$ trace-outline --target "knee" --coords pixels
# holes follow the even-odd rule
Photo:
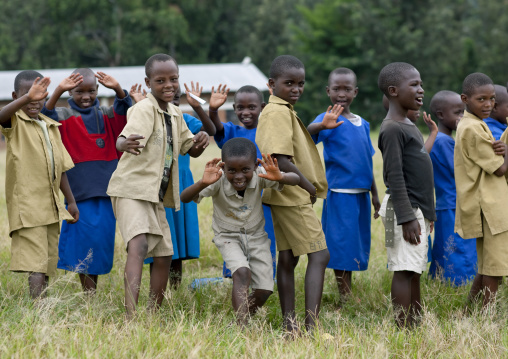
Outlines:
[[[267,290],[257,289],[256,292],[256,296],[264,303],[269,298],[272,293],[272,291]]]
[[[144,259],[148,251],[148,244],[145,235],[138,235],[130,240],[128,244],[128,249],[127,247],[128,254],[134,254]]]
[[[233,281],[243,286],[249,286],[251,278],[251,272],[249,268],[245,267],[241,267],[236,270],[233,274]]]
[[[329,261],[330,257],[330,255],[328,249],[324,249],[324,250],[317,252],[311,253],[308,255],[309,261],[313,263],[313,265],[317,265],[322,267],[326,267]]]

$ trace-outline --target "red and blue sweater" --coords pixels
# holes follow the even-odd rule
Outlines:
[[[97,98],[91,107],[85,109],[78,107],[71,97],[68,101],[70,108],[56,108],[50,111],[44,107],[41,113],[61,123],[59,127],[62,140],[75,165],[67,174],[71,189],[76,201],[80,201],[94,197],[107,197],[106,190],[110,179],[117,166],[121,153],[116,150],[116,140],[126,124],[126,116],[128,108],[132,105],[132,101],[125,89],[126,97],[122,99],[116,97],[112,107],[100,107]]]

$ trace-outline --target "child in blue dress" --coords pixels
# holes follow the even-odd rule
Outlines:
[[[499,140],[504,131],[507,129],[508,105],[508,95],[507,88],[503,86],[499,85],[494,85],[496,95],[495,104],[489,117],[483,120],[490,129],[495,140]]]
[[[229,89],[225,86],[220,85],[216,92],[212,87],[212,95],[210,99],[209,115],[216,129],[214,139],[220,149],[230,139],[239,137],[246,138],[255,143],[256,132],[259,116],[262,110],[265,106],[263,95],[256,87],[247,85],[242,87],[235,93],[233,106],[236,114],[243,127],[230,122],[222,123],[218,116],[218,109],[225,103]],[[276,262],[276,251],[275,238],[271,213],[269,206],[263,204],[263,210],[265,218],[265,230],[271,243],[270,248],[273,260],[274,276],[275,278]],[[223,273],[224,277],[231,277],[231,272],[224,262],[223,267]],[[262,154],[256,144],[257,154],[257,158],[262,159]]]
[[[327,123],[323,121],[325,113],[321,114],[308,126],[308,130],[316,143],[323,142],[326,173],[329,189],[323,206],[322,223],[330,256],[330,260],[327,267],[334,270],[342,302],[352,292],[352,271],[363,271],[368,268],[371,240],[371,215],[370,192],[372,192],[372,201],[375,211],[374,217],[377,218],[380,205],[373,173],[372,157],[375,152],[371,142],[369,122],[350,112],[350,106],[358,92],[356,75],[352,70],[345,68],[337,68],[330,73],[326,90],[332,104],[341,106],[343,110],[338,122]]]
[[[455,142],[452,135],[464,113],[465,106],[461,99],[459,94],[451,91],[440,91],[434,95],[430,103],[431,112],[438,120],[438,127],[439,131],[430,154],[433,166],[436,197],[436,217],[434,241],[432,248],[432,260],[429,273],[432,277],[440,277],[445,280],[449,280],[454,285],[464,285],[476,275],[476,264],[477,260],[475,240],[465,240],[454,231],[456,200],[456,192],[454,170],[454,152]]]

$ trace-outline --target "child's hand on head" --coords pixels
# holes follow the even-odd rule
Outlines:
[[[32,85],[27,94],[27,98],[28,98],[30,102],[40,101],[45,99],[48,95],[49,94],[47,90],[48,87],[50,83],[50,79],[49,77],[45,77],[41,79],[38,76],[34,81]]]
[[[76,223],[79,219],[79,210],[76,203],[75,202],[73,203],[69,203],[67,209],[67,210],[71,215],[74,219],[72,220],[66,220],[67,223],[72,224]]]
[[[225,85],[220,84],[217,89],[217,91],[214,91],[214,87],[212,87],[210,100],[209,102],[209,106],[210,110],[215,111],[219,108],[226,102],[228,94],[230,89]]]
[[[190,93],[200,98],[203,87],[199,88],[199,81],[198,83],[197,81],[195,86],[193,81],[191,81],[191,88],[190,90],[185,82],[184,86],[186,90],[186,97],[188,104],[192,106],[193,107],[198,107],[201,105],[200,104],[197,100],[190,96]]]
[[[127,152],[134,155],[139,155],[140,153],[139,148],[143,148],[146,147],[137,140],[144,139],[144,136],[139,135],[135,134],[131,134],[130,136],[121,141],[119,146],[117,146],[117,149],[122,152]]]
[[[64,91],[68,91],[73,89],[83,82],[83,76],[78,73],[74,73],[60,82],[59,87]]]
[[[136,103],[141,101],[146,98],[147,93],[145,89],[142,90],[141,87],[143,85],[139,84],[134,84],[131,88],[129,92],[130,97],[131,97]]]
[[[329,106],[324,117],[322,121],[322,126],[326,129],[332,129],[336,128],[342,124],[343,124],[343,120],[338,122],[337,121],[344,108],[340,105],[335,104],[332,109],[332,106]]]
[[[433,121],[430,115],[429,115],[425,112],[423,112],[423,119],[430,131],[430,133],[437,132],[438,132],[438,128],[437,124]]]
[[[266,154],[262,154],[263,160],[257,159],[258,163],[265,169],[266,173],[267,174],[260,174],[258,175],[259,177],[274,181],[280,181],[283,177],[283,176],[278,166],[277,159],[270,156],[270,154],[264,155]]]
[[[206,132],[202,131],[199,131],[193,138],[193,139],[196,148],[201,148],[199,147],[206,148],[209,144],[209,136]]]
[[[113,89],[120,87],[118,81],[111,76],[103,72],[97,72],[96,77],[97,78],[99,83],[108,88]]]
[[[208,186],[218,181],[221,177],[223,173],[222,169],[224,165],[220,158],[215,158],[210,161],[206,163],[205,168],[202,179],[202,183]]]
[[[496,155],[503,156],[503,157],[507,154],[508,148],[507,144],[500,140],[497,140],[492,143],[492,145],[493,149]]]

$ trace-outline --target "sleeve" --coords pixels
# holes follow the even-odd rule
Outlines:
[[[504,162],[504,158],[495,154],[491,143],[495,140],[489,130],[488,132],[481,126],[469,126],[464,129],[463,135],[460,139],[463,149],[464,155],[489,174],[493,174],[498,168],[502,166]]]
[[[289,107],[278,105],[273,106],[280,106],[282,110],[272,110],[261,114],[256,134],[256,143],[261,153],[278,154],[294,157],[292,120]]]
[[[216,182],[202,190],[199,194],[194,200],[194,202],[199,203],[200,203],[203,198],[210,197],[214,196],[219,190],[221,186],[222,178]]]
[[[179,146],[179,152],[181,155],[185,155],[191,149],[194,144],[193,138],[194,136],[187,126],[186,122],[183,119],[183,115],[179,109],[178,110],[180,115],[178,118],[179,123],[178,124],[178,128],[180,129],[178,142]]]
[[[328,137],[329,131],[327,130],[323,130],[318,133],[311,136],[315,144],[319,144],[318,143],[323,141]],[[324,117],[325,113],[321,113],[323,114],[318,115],[311,124],[320,123],[321,123]]]
[[[66,172],[75,166],[70,155],[66,149],[63,143],[61,137],[60,132],[57,128],[53,133],[54,133],[54,135],[57,139],[58,147],[58,151],[62,154],[61,159],[62,157],[62,172]]]
[[[214,135],[214,138],[218,147],[221,148],[228,140],[233,138],[236,137],[235,134],[235,126],[234,124],[230,122],[225,122],[227,123],[223,123],[223,134],[221,135],[218,134]]]
[[[201,130],[202,126],[202,122],[198,119],[188,114],[184,113],[183,112],[183,117],[186,124],[190,131],[194,134],[198,133]]]
[[[398,225],[414,220],[416,218],[409,199],[406,187],[403,170],[403,161],[405,137],[401,128],[396,125],[386,126],[380,136],[379,140],[383,158],[383,169],[385,182],[386,186],[389,190],[397,219]]]
[[[47,109],[45,105],[45,103],[40,113],[52,119],[53,120],[58,122],[59,121],[57,109],[56,107],[52,110]]]
[[[109,121],[113,134],[115,138],[119,136],[125,126],[127,122],[127,113],[129,108],[132,107],[132,99],[125,89],[124,91],[126,96],[122,99],[115,97],[114,104],[108,108],[101,108],[106,116],[105,115],[105,120]]]
[[[116,96],[114,101],[113,108],[115,115],[126,116],[127,112],[130,107],[132,107],[132,99],[127,91],[124,88],[123,92],[124,90],[125,97],[121,99]]]
[[[363,119],[362,119],[366,133],[368,141],[371,151],[371,156],[374,156],[375,152],[375,150],[372,143],[370,135],[370,124],[366,121]]]
[[[437,164],[441,167],[451,170],[452,174],[454,171],[454,149],[455,145],[453,139],[450,138],[443,141],[436,140],[434,144],[430,154],[432,162]]]
[[[282,191],[284,188],[284,184],[280,183],[276,181],[269,180],[261,177],[257,177],[258,179],[258,184],[259,184],[261,188],[268,188],[273,189],[278,191]],[[264,168],[260,166],[256,169],[256,175],[262,174],[266,174],[266,172]]]
[[[4,123],[4,126],[0,125],[1,132],[5,137],[6,138],[10,138],[13,131],[15,130],[17,123],[16,114],[12,115],[10,121],[6,123]]]
[[[154,125],[155,118],[154,111],[153,107],[149,105],[151,101],[147,99],[140,102],[135,106],[129,109],[127,113],[127,123],[121,132],[119,136],[129,137],[130,135],[134,134],[143,136],[145,138],[138,140],[140,144],[145,145],[152,134]],[[139,148],[139,151],[142,152],[144,148]]]

